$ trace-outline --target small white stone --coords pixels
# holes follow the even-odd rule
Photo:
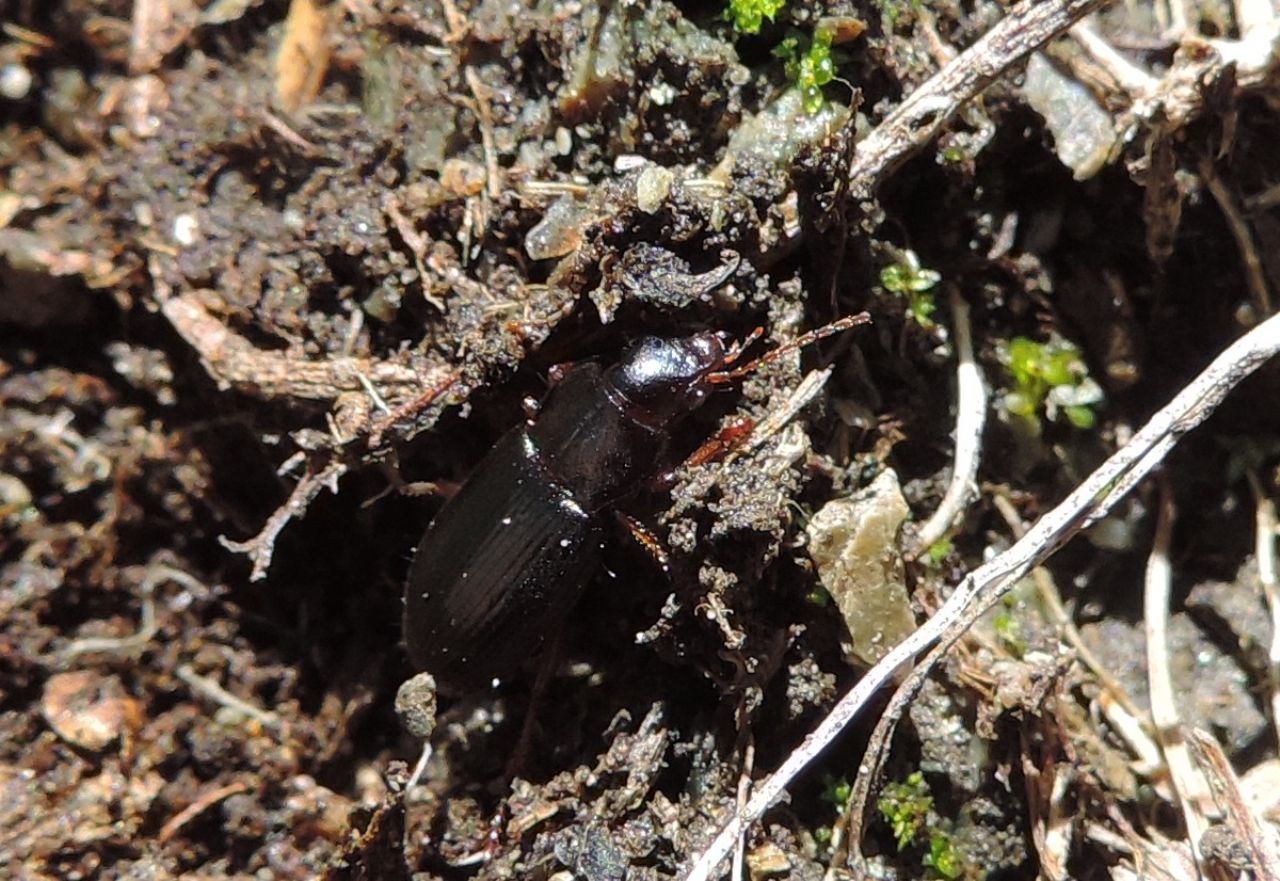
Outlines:
[[[11,63],[0,67],[0,96],[12,100],[21,100],[29,94],[33,81],[32,73],[22,64]]]
[[[659,82],[650,87],[648,91],[650,100],[657,106],[665,106],[673,102],[677,96],[677,92],[671,84],[664,82]]]
[[[191,213],[182,213],[175,218],[173,224],[173,237],[181,246],[192,246],[197,240],[200,225],[195,215]]]

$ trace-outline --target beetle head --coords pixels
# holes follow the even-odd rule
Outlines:
[[[727,336],[713,332],[703,332],[690,337],[670,339],[655,337],[643,337],[631,347],[613,370],[612,386],[625,400],[631,409],[633,417],[655,427],[673,422],[700,406],[711,388],[707,378],[725,363]]]

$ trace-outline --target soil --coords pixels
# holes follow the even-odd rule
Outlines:
[[[16,878],[661,878],[681,873],[758,776],[778,766],[877,653],[849,642],[850,610],[803,548],[814,513],[892,468],[913,516],[880,549],[899,615],[925,616],[970,568],[1013,541],[999,498],[1026,522],[1045,512],[1228,343],[1266,315],[1280,276],[1280,227],[1268,189],[1280,176],[1275,87],[1205,84],[1199,112],[1116,146],[1088,175],[1065,166],[1046,120],[1027,103],[1021,64],[880,183],[874,200],[852,199],[842,172],[857,139],[1007,12],[999,3],[792,2],[756,34],[738,34],[718,4],[310,0],[9,0],[0,11],[0,659],[0,874]],[[1062,552],[981,627],[917,700],[882,778],[907,789],[874,805],[860,870],[881,877],[1109,877],[1151,842],[1190,841],[1165,774],[1142,763],[1102,705],[1120,688],[1146,722],[1148,686],[1141,590],[1160,494],[1153,482]],[[698,408],[654,454],[655,479],[618,506],[666,549],[665,569],[607,515],[605,560],[582,598],[540,638],[543,649],[492,687],[436,694],[430,758],[409,787],[423,744],[397,716],[396,690],[413,675],[400,632],[409,559],[435,514],[564,363],[615,363],[639,336],[766,330],[752,354],[864,309],[873,322],[785,354]],[[1254,529],[1257,500],[1277,495],[1280,368],[1251,379],[1171,456],[1159,481],[1177,503],[1170,675],[1186,700],[1184,721],[1214,736],[1241,773],[1275,766],[1270,629]],[[849,877],[847,795],[872,718],[830,748],[743,842],[749,877]],[[991,402],[978,497],[950,534],[916,558],[904,551],[947,487],[955,412],[953,294],[967,301]],[[835,76],[806,108],[777,45],[836,22]],[[1103,19],[1107,36],[1155,73],[1175,66],[1175,46],[1138,7]],[[829,366],[832,375],[781,429],[739,448],[735,441],[778,410],[804,377]],[[1058,593],[1110,679],[1101,681],[1049,612],[1044,592]],[[1044,391],[1009,365],[1019,338],[1040,358],[1066,352]],[[1236,34],[1226,11],[1205,7],[1196,26],[1205,37]],[[723,430],[726,448],[697,465],[680,463]],[[1234,199],[1250,251],[1212,186]]]

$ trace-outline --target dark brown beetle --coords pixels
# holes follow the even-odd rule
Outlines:
[[[450,688],[483,686],[516,670],[560,624],[599,565],[606,516],[620,500],[641,488],[662,467],[667,439],[678,422],[698,407],[714,388],[811,341],[866,321],[865,313],[830,324],[736,369],[728,369],[759,333],[758,329],[742,346],[726,346],[724,335],[708,331],[683,339],[644,338],[632,346],[615,366],[604,369],[593,362],[575,366],[553,387],[534,420],[509,432],[497,443],[427,529],[414,556],[405,591],[404,635],[413,663]]]

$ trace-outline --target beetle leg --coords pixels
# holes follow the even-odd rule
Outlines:
[[[743,446],[751,437],[756,427],[755,421],[749,417],[742,417],[736,421],[722,428],[716,435],[705,442],[678,466],[660,474],[652,480],[650,488],[656,492],[669,492],[677,483],[677,472],[680,467],[691,467],[720,461]]]
[[[505,768],[505,779],[509,781],[513,780],[524,771],[537,729],[537,712],[555,671],[560,664],[564,627],[558,627],[544,650],[526,709],[520,736]]]
[[[548,388],[553,387],[561,381],[575,365],[573,362],[560,362],[551,365],[548,369],[547,380]]]
[[[618,520],[636,542],[650,556],[665,575],[670,576],[671,571],[670,558],[666,548],[657,536],[636,519],[620,511],[614,511],[615,515]]]
[[[749,417],[743,417],[724,427],[712,438],[705,442],[684,461],[683,465],[689,467],[700,465],[723,459],[727,454],[740,447],[750,437],[756,426],[755,421]]]
[[[461,380],[461,371],[454,371],[438,384],[425,390],[415,398],[386,414],[372,425],[369,438],[369,449],[375,449],[381,446],[384,434],[393,429],[397,424],[418,414],[425,409],[439,397]]]

